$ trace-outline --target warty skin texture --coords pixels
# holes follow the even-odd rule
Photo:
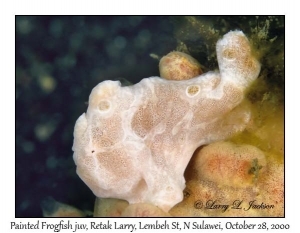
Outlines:
[[[100,83],[93,89],[89,99],[89,106],[86,113],[82,114],[77,121],[74,130],[73,158],[77,166],[77,173],[97,197],[125,199],[130,203],[150,203],[166,211],[182,200],[185,183],[183,173],[194,152],[199,146],[224,139],[233,133],[243,130],[250,117],[250,113],[247,109],[237,107],[244,97],[244,91],[258,76],[260,69],[260,63],[252,56],[248,40],[241,31],[234,31],[226,34],[217,44],[217,53],[220,72],[209,72],[192,79],[180,81],[165,80],[158,77],[145,78],[140,82],[132,86],[122,87],[119,81],[105,81]],[[229,124],[231,118],[236,119],[237,124]]]

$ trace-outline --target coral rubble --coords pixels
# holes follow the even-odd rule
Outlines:
[[[95,203],[93,216],[96,217],[120,217],[122,213],[127,206],[129,205],[128,202],[123,200],[111,198],[98,198],[97,196]]]
[[[59,202],[55,200],[51,197],[47,197],[42,201],[41,205],[44,217],[84,217],[90,214],[89,211],[82,211],[72,206]]]

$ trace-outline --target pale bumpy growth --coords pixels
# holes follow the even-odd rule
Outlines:
[[[161,58],[159,65],[160,77],[170,80],[185,80],[193,78],[203,73],[199,64],[198,61],[189,55],[182,52],[174,51]]]
[[[98,197],[107,197],[123,199],[131,203],[150,203],[157,206],[166,211],[182,200],[185,183],[183,173],[193,153],[198,146],[222,139],[235,132],[243,129],[250,116],[249,112],[243,108],[234,109],[242,100],[244,90],[259,74],[260,66],[256,59],[252,57],[248,40],[241,31],[234,31],[226,34],[217,44],[217,51],[220,73],[210,72],[189,80],[177,81],[164,80],[158,77],[146,78],[136,85],[124,87],[117,81],[105,81],[97,85],[93,90],[89,98],[89,106],[86,114],[82,114],[77,121],[74,130],[74,160],[77,166],[77,173]],[[239,116],[238,123],[230,124],[230,113],[234,108],[233,117]]]
[[[211,144],[205,147],[197,154],[192,158],[195,160],[194,165],[200,179],[208,180],[219,184],[220,185],[226,185],[236,187],[242,187],[253,186],[264,171],[266,166],[266,161],[264,153],[256,147],[249,145],[236,145],[232,143],[223,141]]]

